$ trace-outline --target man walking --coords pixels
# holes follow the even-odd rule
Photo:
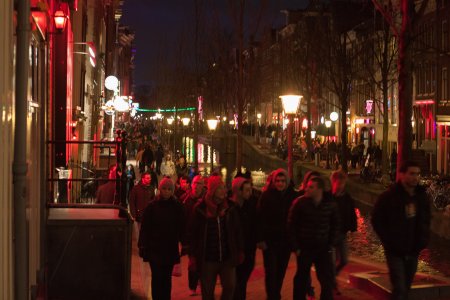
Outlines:
[[[389,271],[390,279],[393,288],[391,299],[408,300],[408,296],[415,273],[416,273],[419,253],[427,246],[430,234],[430,204],[425,189],[419,185],[420,167],[416,162],[411,161],[407,161],[400,167],[400,177],[397,182],[388,190],[379,196],[372,213],[372,226],[382,242]]]
[[[144,172],[141,176],[141,180],[132,190],[129,198],[130,212],[133,218],[140,224],[144,210],[150,202],[154,200],[155,196],[154,189],[151,183],[151,176],[148,172]]]
[[[313,263],[315,265],[317,276],[321,286],[321,291],[320,300],[326,300],[333,299],[332,291],[334,282],[332,258],[332,248],[335,244],[338,231],[338,216],[336,204],[331,198],[330,194],[324,192],[325,184],[324,180],[319,177],[314,177],[309,180],[305,191],[305,195],[295,200],[289,212],[288,224],[288,228],[292,245],[297,257],[297,271],[294,277],[294,282],[293,299],[298,300],[304,300],[307,293],[310,270]]]

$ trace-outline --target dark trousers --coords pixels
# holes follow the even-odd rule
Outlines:
[[[201,276],[201,286],[202,300],[214,300],[214,292],[216,284],[217,276],[220,275],[220,280],[222,287],[222,291],[221,300],[232,300],[235,288],[236,282],[236,273],[235,267],[231,266],[230,262],[203,262]]]
[[[338,276],[339,272],[348,264],[348,250],[347,237],[346,233],[339,233],[336,246],[335,249],[335,257],[333,261],[335,262],[335,272],[335,276]]]
[[[399,256],[391,254],[392,253],[385,252],[386,259],[389,271],[390,279],[393,288],[392,292],[391,299],[400,300],[404,300],[408,299],[408,295],[417,269],[418,260],[418,256]]]
[[[200,277],[197,271],[189,270],[188,271],[188,281],[189,289],[192,290],[196,290],[197,288]]]
[[[333,299],[332,291],[334,283],[332,256],[328,249],[324,248],[325,249],[303,249],[297,257],[297,270],[294,279],[293,300],[305,300],[309,286],[310,276],[310,270],[313,263],[315,265],[317,277],[321,286],[321,291],[320,300],[328,300]]]
[[[152,275],[151,285],[152,291],[152,298],[155,300],[171,300],[171,290],[172,280],[171,276],[172,276],[173,265],[161,265],[156,262],[149,262],[150,266]]]
[[[251,251],[246,251],[243,263],[236,267],[236,287],[234,295],[234,300],[242,300],[246,299],[247,283],[254,268],[255,263],[255,259],[256,249],[252,249]]]
[[[263,251],[263,257],[265,273],[265,284],[267,296],[267,300],[277,300],[281,299],[281,290],[286,271],[288,265],[291,252],[288,246],[283,244],[283,245],[278,244],[278,245],[269,243],[267,249]]]

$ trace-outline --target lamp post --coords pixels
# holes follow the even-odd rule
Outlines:
[[[332,122],[331,120],[325,120],[325,125],[327,129],[327,156],[326,165],[326,169],[330,169],[330,165],[329,158],[330,154],[329,151],[330,147],[329,142],[329,130],[331,126]]]
[[[288,142],[288,174],[291,179],[293,178],[293,135],[292,137],[293,131],[293,117],[296,113],[298,109],[302,96],[298,95],[284,95],[280,96],[285,114],[288,115],[289,121],[287,129],[288,129],[288,138],[287,136]]]
[[[174,120],[174,118],[172,117],[167,119],[166,119],[169,126],[171,126],[173,124]],[[170,133],[168,136],[168,141],[169,147],[170,149],[170,135],[171,137]],[[174,154],[175,152],[175,136],[173,132],[174,138]]]
[[[186,129],[190,122],[190,118],[186,117],[185,117],[183,118],[182,119],[182,123],[184,127],[184,155],[187,156],[187,142],[186,143],[187,138]],[[187,161],[187,157],[186,156],[186,159]]]
[[[218,123],[218,120],[216,119],[210,119],[208,120],[207,121],[208,127],[211,133],[211,142],[210,157],[211,169],[210,174],[212,174],[214,168],[213,151],[213,136]]]

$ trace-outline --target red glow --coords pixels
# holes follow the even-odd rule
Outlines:
[[[37,28],[44,38],[47,30],[47,21],[46,14],[45,12],[37,11],[32,11],[32,17],[35,23]]]
[[[418,105],[422,105],[433,104],[435,103],[434,100],[429,99],[427,100],[421,100],[415,101],[415,103],[413,104]]]

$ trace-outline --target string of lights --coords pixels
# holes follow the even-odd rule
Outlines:
[[[184,108],[179,108],[161,109],[150,109],[140,108],[136,108],[136,111],[141,112],[155,112],[159,113],[168,112],[174,112],[189,111],[193,111],[197,109],[194,107],[186,107]]]

